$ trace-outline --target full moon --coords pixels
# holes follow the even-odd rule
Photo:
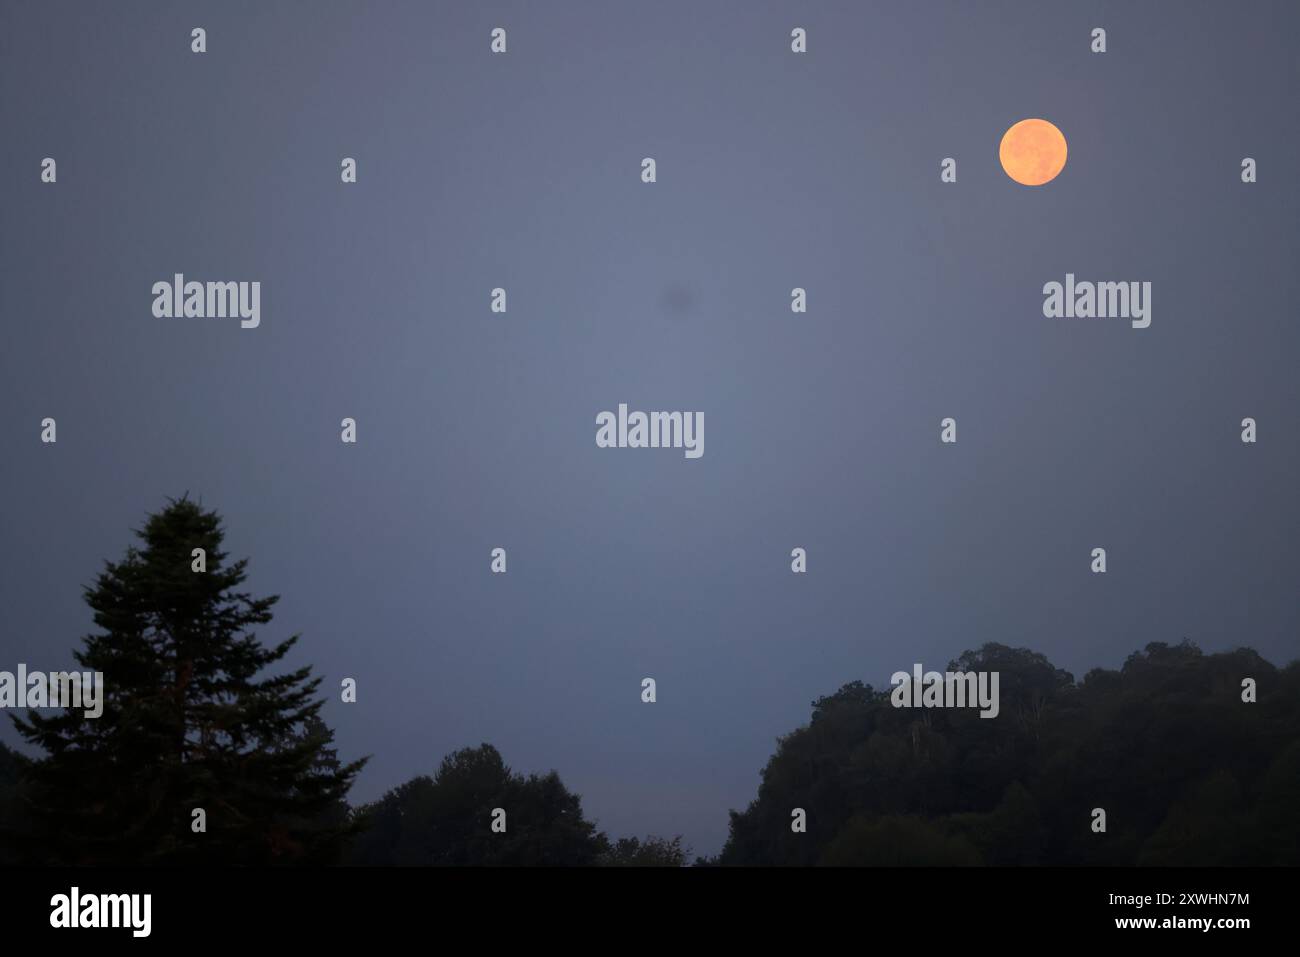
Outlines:
[[[1051,181],[1060,173],[1066,163],[1067,147],[1065,137],[1055,125],[1044,119],[1031,118],[1019,121],[1009,128],[1002,138],[999,150],[999,159],[1007,175],[1018,183],[1029,186],[1039,186]]]

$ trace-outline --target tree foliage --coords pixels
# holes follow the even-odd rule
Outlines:
[[[530,865],[575,866],[597,864],[608,843],[583,815],[580,798],[567,790],[556,773],[522,775],[510,771],[495,747],[487,744],[460,750],[445,757],[434,776],[418,776],[359,810],[368,826],[358,838],[350,856],[351,863],[370,865],[438,866],[457,865]],[[490,826],[495,808],[506,811],[504,832],[494,832]]]
[[[104,674],[103,715],[91,719],[76,709],[13,718],[21,735],[43,753],[27,770],[25,782],[31,821],[23,854],[32,859],[68,864],[301,863],[335,861],[354,827],[348,814],[339,815],[347,790],[363,762],[340,765],[329,746],[333,735],[319,718],[318,684],[308,667],[279,671],[297,636],[265,648],[254,631],[270,622],[277,597],[254,598],[240,588],[246,577],[246,559],[227,564],[220,516],[183,497],[149,518],[120,562],[109,562],[85,595],[99,631],[86,637],[75,658],[84,670]],[[192,549],[206,551],[206,571],[192,571]],[[196,807],[205,811],[207,833],[197,833],[192,826]]]
[[[1209,656],[1185,641],[1177,646],[1157,642],[1130,656],[1119,671],[1095,669],[1078,682],[1035,652],[990,643],[951,662],[949,671],[999,671],[1001,711],[997,718],[981,719],[975,709],[895,709],[887,691],[854,682],[813,703],[811,723],[782,738],[761,776],[757,798],[743,812],[731,812],[729,838],[717,864],[1190,864],[1300,864],[1300,662],[1279,670],[1248,648]],[[789,817],[793,808],[806,809],[807,834],[792,833]],[[1258,683],[1259,702],[1242,702],[1242,680],[1248,676]],[[1091,811],[1099,806],[1107,813],[1107,832],[1093,833]]]

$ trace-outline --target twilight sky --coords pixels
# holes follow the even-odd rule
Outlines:
[[[374,755],[351,796],[368,801],[462,747],[491,741],[518,771],[556,769],[611,834],[682,833],[697,853],[716,853],[780,735],[807,721],[810,701],[856,678],[880,686],[915,662],[934,668],[989,640],[1030,647],[1079,676],[1154,641],[1194,640],[1209,652],[1248,644],[1279,664],[1300,654],[1299,200],[1295,3],[619,2],[318,2],[116,3],[5,2],[0,8],[0,484],[3,489],[0,668],[62,669],[92,623],[80,590],[167,498],[188,492],[225,515],[229,552],[251,558],[250,589],[283,596],[267,642],[303,632],[295,660],[318,668],[342,756]],[[1152,282],[1152,324],[1044,318],[1042,286],[1070,271],[1080,279]],[[196,280],[261,280],[262,321],[154,319],[150,287],[179,271]],[[618,406],[704,412],[705,452],[597,449],[594,416]],[[1017,186],[997,166],[1001,133],[1026,116],[1051,119],[1070,142],[1064,173],[1043,188]],[[509,573],[489,574],[489,550],[508,548]],[[358,445],[339,442],[342,417],[358,419]],[[342,677],[358,679],[358,703],[337,701]],[[939,444],[943,417],[958,419],[958,444]],[[790,574],[792,547],[808,549],[808,574]],[[494,286],[508,289],[508,314],[488,312]],[[808,314],[789,312],[793,286],[808,289]],[[340,183],[342,157],[358,159],[358,184]],[[57,445],[39,443],[43,417],[58,419]],[[641,677],[657,678],[658,703],[640,703]],[[1108,549],[1107,575],[1089,573],[1094,546]],[[1243,156],[1259,161],[1259,183],[1239,181]],[[508,54],[488,52],[495,26],[508,29]],[[793,27],[808,29],[808,54],[789,52]],[[207,28],[208,53],[190,53],[192,27]],[[1258,419],[1258,444],[1239,441],[1244,416]],[[942,158],[958,159],[957,184],[939,182]],[[1108,30],[1108,53],[1088,51],[1094,26]],[[640,183],[644,156],[658,160],[658,183]],[[58,160],[58,183],[39,182],[45,156]]]

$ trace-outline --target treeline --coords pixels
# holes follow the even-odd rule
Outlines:
[[[31,763],[0,743],[0,865],[136,866],[140,864],[243,865],[267,866],[323,864],[401,866],[685,866],[689,854],[680,837],[610,838],[584,817],[579,797],[566,789],[556,773],[524,775],[511,772],[492,745],[462,749],[445,758],[435,774],[419,776],[388,792],[378,801],[353,808],[341,801],[315,815],[313,826],[298,829],[293,843],[286,842],[278,814],[269,808],[261,841],[233,841],[222,819],[207,833],[195,833],[197,847],[184,853],[166,827],[149,831],[140,824],[149,818],[143,803],[116,820],[129,840],[89,843],[82,835],[72,840],[54,830],[60,817],[46,814],[31,799]],[[491,809],[508,809],[501,832],[491,831]],[[82,789],[81,796],[92,809],[97,803],[91,789]]]
[[[346,797],[365,760],[340,761],[310,667],[273,674],[298,637],[264,647],[255,631],[270,622],[275,597],[256,599],[241,590],[247,561],[227,562],[219,516],[182,497],[148,520],[120,562],[109,562],[85,595],[98,629],[75,654],[81,669],[107,676],[102,715],[93,719],[73,708],[12,718],[38,756],[30,759],[0,745],[0,864],[113,865],[447,865],[682,866],[689,858],[680,838],[611,838],[598,830],[557,774],[516,774],[490,744],[461,750],[370,804],[352,807]],[[750,807],[731,814],[729,837],[720,855],[699,865],[1300,864],[1300,661],[1280,670],[1247,649],[1207,656],[1187,642],[1149,645],[1116,671],[1095,669],[1078,682],[1034,652],[990,643],[950,663],[949,670],[1000,673],[1000,714],[984,720],[975,709],[895,709],[888,693],[856,681],[813,703],[811,722],[780,740]]]
[[[1292,865],[1300,863],[1300,661],[1280,670],[1249,649],[1210,655],[1185,642],[1149,644],[1117,670],[1095,669],[1078,682],[1038,653],[991,643],[961,656],[948,670],[1000,672],[1001,712],[996,719],[981,719],[975,710],[893,708],[889,692],[855,682],[813,703],[812,722],[782,739],[762,775],[757,799],[743,812],[731,812],[729,839],[714,863],[815,865]],[[794,808],[806,812],[806,834],[791,830]]]
[[[557,773],[523,775],[511,772],[494,746],[485,744],[477,748],[460,750],[445,758],[434,775],[417,777],[357,811],[363,827],[346,854],[347,863],[361,865],[400,865],[683,866],[688,853],[680,838],[623,838],[612,841],[584,817],[579,797],[566,789]],[[503,825],[497,832],[490,825],[494,817]]]

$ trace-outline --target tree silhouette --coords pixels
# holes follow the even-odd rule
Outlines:
[[[713,864],[1120,864],[1216,865],[1300,863],[1300,662],[1279,670],[1248,648],[1209,656],[1187,641],[1176,645],[1153,643],[1130,657],[1119,671],[1094,669],[1079,683],[1035,652],[989,643],[949,664],[952,671],[999,671],[1001,714],[989,720],[968,709],[896,710],[888,693],[856,681],[813,703],[811,723],[782,738],[763,772],[757,797],[744,812],[732,811],[727,844]],[[1107,810],[1108,830],[1101,835],[1090,828],[1093,807]],[[1242,679],[1253,678],[1260,689],[1257,703],[1242,701]],[[791,832],[791,809],[806,810],[807,833]]]
[[[28,827],[25,810],[26,802],[24,795],[24,759],[0,742],[0,867],[21,863],[17,849],[22,846]]]
[[[651,835],[643,840],[635,837],[620,838],[608,845],[597,862],[602,866],[677,867],[685,866],[691,850],[683,845],[681,835],[669,839]]]
[[[369,826],[357,839],[349,860],[362,865],[555,865],[570,866],[595,864],[608,844],[583,815],[579,797],[566,789],[556,773],[525,776],[511,772],[494,746],[485,743],[477,748],[465,748],[445,757],[434,777],[420,776],[396,788],[376,802],[360,809]],[[491,830],[493,810],[500,808],[506,812],[504,832]]]
[[[356,825],[338,810],[363,760],[340,766],[328,746],[333,736],[317,716],[322,705],[309,666],[270,675],[297,641],[297,635],[266,649],[251,631],[270,622],[277,597],[255,599],[238,589],[246,578],[246,559],[226,565],[220,516],[183,497],[149,518],[120,562],[109,562],[85,596],[100,632],[86,637],[75,657],[83,669],[104,674],[104,711],[96,720],[76,710],[13,719],[22,736],[45,753],[29,767],[31,823],[27,853],[53,863],[106,865],[204,863],[258,864],[325,862],[335,860]],[[199,807],[206,812],[206,833],[195,833],[192,812]],[[192,549],[206,551],[206,571],[192,571]]]

